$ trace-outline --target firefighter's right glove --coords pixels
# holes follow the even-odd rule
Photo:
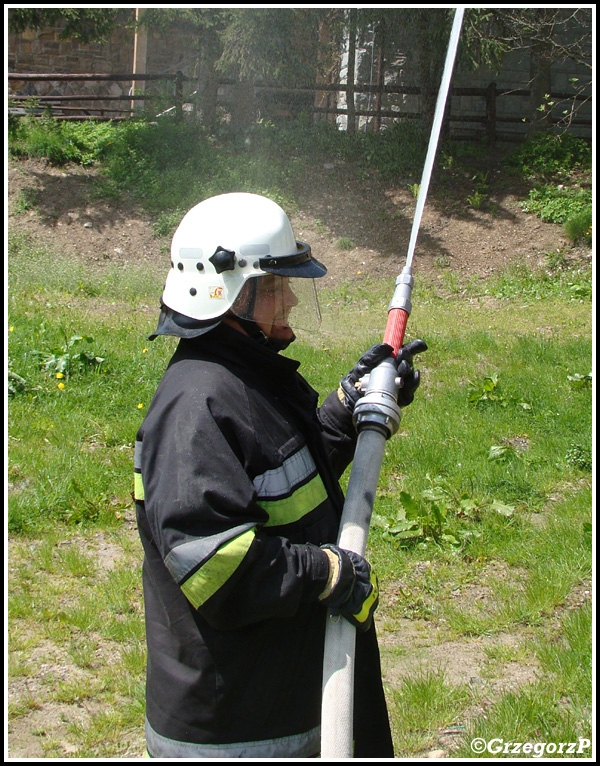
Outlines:
[[[416,339],[402,346],[396,358],[398,374],[402,381],[397,400],[399,405],[403,408],[407,407],[413,401],[415,393],[420,384],[420,374],[419,370],[414,370],[413,365],[413,357],[417,354],[422,353],[427,350],[427,344],[422,340]]]
[[[330,564],[330,572],[327,586],[321,594],[319,600],[328,607],[333,615],[340,614],[358,629],[364,631],[369,629],[373,620],[373,616],[378,604],[379,591],[377,577],[373,569],[367,560],[353,551],[345,550],[333,545],[325,545],[320,548],[327,554]]]

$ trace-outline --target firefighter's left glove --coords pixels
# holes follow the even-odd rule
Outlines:
[[[391,346],[387,344],[376,344],[363,354],[356,364],[340,382],[340,386],[338,390],[338,397],[347,410],[352,413],[355,406],[364,393],[360,385],[360,379],[378,366],[381,362],[390,357],[393,350]]]
[[[333,545],[325,545],[320,547],[327,555],[330,562],[330,573],[327,585],[318,600],[328,607],[333,615],[340,614],[358,629],[364,631],[369,629],[373,620],[373,616],[378,604],[379,591],[376,573],[366,559],[355,552],[343,549]]]

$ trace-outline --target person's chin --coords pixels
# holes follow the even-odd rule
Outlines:
[[[289,326],[279,325],[272,325],[270,331],[268,335],[271,339],[281,341],[289,341],[293,340],[295,336],[293,330]]]

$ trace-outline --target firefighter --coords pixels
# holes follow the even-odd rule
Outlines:
[[[301,317],[301,291],[327,272],[305,243],[297,242],[284,210],[260,195],[234,193],[207,199],[187,212],[173,237],[170,268],[162,296],[158,327],[151,337],[173,335],[180,339],[135,440],[135,498],[139,532],[144,549],[143,576],[147,646],[146,741],[150,758],[262,758],[313,757],[319,754],[323,650],[327,608],[357,625],[355,696],[355,757],[394,757],[373,618],[378,599],[377,580],[367,559],[335,546],[344,497],[337,481],[352,459],[356,438],[351,411],[361,395],[359,378],[391,354],[389,345],[373,346],[318,408],[317,394],[298,372],[299,363],[279,353],[294,340],[294,316]],[[403,379],[400,406],[409,404],[420,381],[410,357],[427,347],[415,340],[398,369]]]

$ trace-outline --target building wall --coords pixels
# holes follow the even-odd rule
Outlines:
[[[455,69],[452,79],[452,88],[487,88],[490,83],[495,83],[498,90],[528,90],[530,81],[530,58],[527,49],[507,53],[500,72],[495,72],[483,67],[475,71]],[[497,132],[508,137],[526,135],[530,126],[522,120],[531,112],[529,97],[517,95],[503,95],[496,98],[497,117],[511,119],[511,123],[498,121]],[[385,85],[418,86],[418,79],[414,47],[408,38],[403,53],[398,53],[392,61],[385,64]],[[591,80],[590,70],[570,60],[553,62],[551,74],[551,89],[553,93],[567,94],[576,92],[570,78],[578,78],[578,83],[583,84]],[[477,96],[451,95],[449,99],[450,115],[462,117],[475,116],[485,117],[486,105],[483,97]],[[376,55],[369,44],[356,50],[356,82],[363,84],[376,84]],[[392,109],[400,114],[412,115],[421,113],[421,100],[419,95],[405,95],[385,94],[382,100],[382,110]],[[452,127],[456,135],[485,131],[481,122],[455,122]],[[373,108],[374,97],[367,94],[356,94],[356,108]],[[587,102],[578,109],[576,120],[592,120],[592,102]],[[592,126],[572,125],[570,131],[574,134],[588,138],[592,136]],[[572,103],[557,104],[552,115],[559,120],[563,115],[563,110],[570,108]],[[340,81],[345,83],[347,70],[347,51],[342,58]],[[345,105],[345,93],[339,93],[338,104],[341,108]],[[366,129],[367,118],[361,117],[359,121],[359,129]],[[336,121],[345,128],[346,117],[341,115]],[[391,120],[384,117],[382,124],[390,124]]]
[[[20,34],[8,33],[8,71],[22,73],[105,74],[127,74],[133,72],[134,42],[134,9],[129,9],[124,15],[124,23],[114,31],[105,44],[95,43],[84,44],[75,39],[59,39],[65,23],[60,22],[40,30],[27,30]],[[146,72],[150,74],[174,73],[181,69],[189,73],[195,62],[193,36],[182,31],[164,32],[148,32],[147,47]],[[11,81],[9,83],[9,94],[30,95],[124,95],[130,93],[131,81],[110,82],[84,81]],[[146,91],[160,90],[161,86],[155,83],[145,83]]]

